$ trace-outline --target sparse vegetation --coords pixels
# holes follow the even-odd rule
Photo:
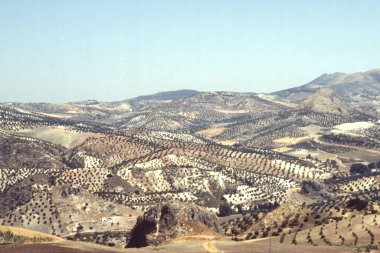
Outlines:
[[[9,103],[0,105],[0,224],[4,226],[20,227],[32,229],[74,241],[92,242],[115,248],[131,245],[143,246],[160,243],[180,236],[189,237],[202,235],[214,238],[227,237],[237,242],[255,239],[270,240],[283,246],[312,247],[356,247],[360,249],[375,249],[379,244],[380,162],[378,158],[380,151],[379,127],[373,114],[369,114],[360,107],[350,107],[356,102],[345,103],[349,98],[330,92],[317,92],[312,95],[327,94],[334,103],[332,112],[321,108],[306,99],[297,106],[289,106],[288,91],[274,97],[245,93],[219,92],[197,92],[168,101],[141,98],[122,102],[104,103],[93,101],[65,104],[31,104]],[[0,237],[4,244],[40,243],[47,241],[43,237],[19,235],[9,231],[2,231]],[[188,210],[179,218],[169,209],[159,209],[167,203],[175,203],[177,210]]]

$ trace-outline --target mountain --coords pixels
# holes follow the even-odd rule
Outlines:
[[[304,100],[309,96],[317,92],[321,88],[327,88],[331,89],[334,95],[342,99],[352,103],[367,103],[368,101],[379,101],[380,97],[380,69],[376,69],[365,72],[361,72],[350,74],[338,73],[328,74],[324,74],[308,83],[304,85],[286,90],[275,92],[273,94],[284,100],[294,102],[300,102]]]
[[[175,100],[183,98],[187,98],[195,95],[199,93],[199,91],[193,90],[188,90],[184,89],[182,90],[172,91],[160,92],[155,94],[142,96],[139,96],[135,98],[131,99],[128,100],[133,101],[141,101],[146,100],[144,101],[155,100]]]

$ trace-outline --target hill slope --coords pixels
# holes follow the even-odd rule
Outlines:
[[[328,74],[324,74],[321,76],[304,85],[297,87],[272,93],[283,99],[294,102],[299,102],[304,100],[310,95],[315,93],[321,88],[327,88],[331,89],[334,95],[342,99],[358,103],[365,103],[365,99],[379,101],[380,91],[380,69],[374,69],[369,71],[350,74],[338,73]]]

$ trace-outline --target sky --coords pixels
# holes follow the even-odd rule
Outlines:
[[[102,101],[116,101],[161,91],[184,89],[194,89],[204,91],[270,92],[305,84],[324,73],[340,72],[353,73],[380,67],[380,1],[376,0],[268,0],[264,1],[246,0],[8,0],[0,0],[0,102],[63,102],[96,99]]]

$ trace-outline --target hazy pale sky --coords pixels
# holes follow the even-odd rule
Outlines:
[[[276,1],[234,0],[131,0],[0,0],[0,101],[35,102],[39,101],[54,102],[75,101],[87,99],[96,99],[104,101],[115,101],[160,91],[182,89],[243,91],[256,92],[269,92],[303,84],[324,73],[339,72],[358,72],[380,67],[380,0],[280,0]]]

